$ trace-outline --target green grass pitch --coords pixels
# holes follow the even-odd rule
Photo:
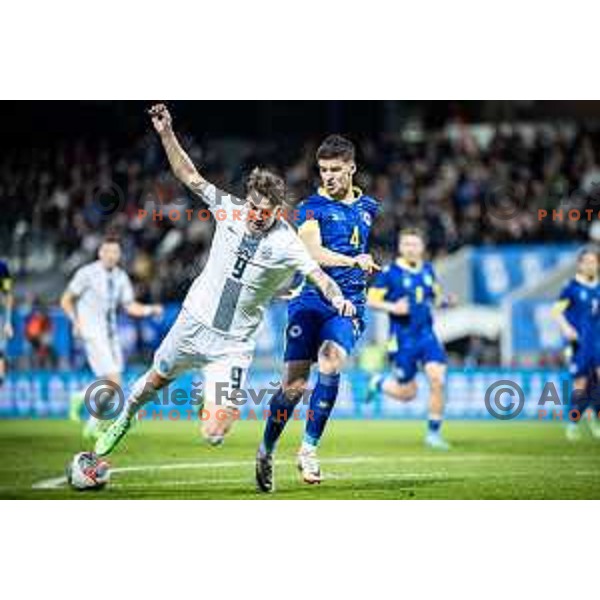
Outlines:
[[[294,465],[295,451],[302,432],[301,422],[290,423],[277,453],[276,478],[277,492],[267,498],[282,499],[552,499],[600,498],[600,442],[586,436],[578,443],[568,442],[559,423],[447,421],[444,428],[453,450],[445,454],[422,448],[424,423],[413,421],[338,421],[330,422],[321,449],[322,467],[326,480],[319,486],[308,486],[300,481]],[[110,484],[102,491],[78,492],[66,488],[62,479],[64,466],[75,452],[86,449],[80,438],[80,428],[75,422],[31,421],[0,421],[0,498],[51,499],[149,499],[170,498],[223,499],[253,499],[266,497],[254,491],[253,460],[263,423],[239,422],[221,448],[209,448],[199,439],[197,422],[143,422],[135,427],[110,459],[114,470]]]

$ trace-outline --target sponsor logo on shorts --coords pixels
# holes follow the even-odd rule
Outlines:
[[[289,333],[290,337],[295,338],[297,338],[301,336],[303,332],[302,327],[298,325],[294,325],[289,328]]]

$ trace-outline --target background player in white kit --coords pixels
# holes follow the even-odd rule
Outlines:
[[[126,272],[118,266],[121,255],[120,243],[116,237],[109,236],[104,239],[99,248],[97,261],[79,268],[73,276],[61,298],[61,306],[72,324],[74,335],[81,338],[88,363],[97,380],[108,380],[117,386],[121,386],[121,376],[124,366],[122,350],[117,329],[117,311],[121,307],[132,317],[158,316],[162,314],[162,306],[143,304],[135,301],[132,283]],[[101,413],[103,406],[108,406],[115,390],[107,385],[98,388],[97,398],[92,399],[95,409]],[[71,419],[79,420],[85,396],[85,389],[71,397]],[[87,436],[94,436],[98,434],[104,421],[91,415],[83,432]]]
[[[282,179],[266,170],[254,169],[247,181],[247,198],[242,200],[218,190],[201,176],[179,143],[172,129],[171,117],[164,105],[157,105],[150,110],[154,126],[160,137],[175,176],[207,204],[216,221],[216,229],[206,265],[189,290],[178,318],[155,354],[153,367],[136,382],[121,415],[96,442],[95,453],[102,456],[109,453],[126,433],[137,410],[152,398],[156,392],[186,370],[201,369],[204,373],[204,407],[207,418],[202,423],[204,437],[213,443],[219,443],[230,428],[238,410],[229,396],[236,389],[243,388],[255,345],[255,333],[262,320],[265,307],[297,271],[310,278],[341,315],[350,317],[355,314],[355,307],[345,299],[336,283],[324,273],[310,256],[293,228],[280,217],[281,206],[285,198],[285,185]]]

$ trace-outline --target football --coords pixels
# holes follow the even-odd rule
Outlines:
[[[104,487],[109,480],[110,476],[109,463],[101,459],[92,452],[82,452],[75,455],[70,464],[66,467],[67,481],[71,487],[78,490],[85,490],[100,489]]]

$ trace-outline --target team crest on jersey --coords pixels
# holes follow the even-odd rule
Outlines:
[[[362,217],[364,222],[367,226],[371,226],[372,224],[372,219],[371,215],[367,212],[363,212],[363,213]]]
[[[273,255],[273,251],[272,247],[268,246],[261,248],[261,252],[260,254],[261,258],[266,259],[271,259]]]
[[[294,325],[289,328],[289,333],[290,337],[294,338],[298,338],[302,335],[303,331],[300,325]]]
[[[409,276],[405,276],[403,280],[403,283],[404,287],[410,287],[411,285],[411,279]]]

